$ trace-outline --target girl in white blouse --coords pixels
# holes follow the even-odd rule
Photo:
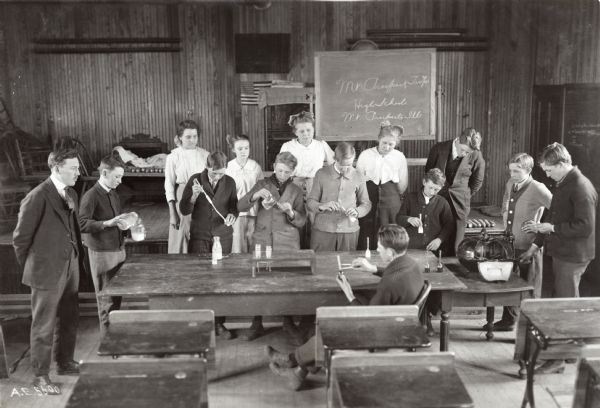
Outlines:
[[[204,171],[209,152],[197,146],[198,142],[199,128],[198,124],[192,120],[186,120],[179,123],[175,139],[176,148],[167,156],[165,168],[165,181],[164,185],[166,198],[168,203],[170,216],[169,225],[168,253],[187,253],[190,230],[190,215],[184,216],[179,211],[178,204],[185,186],[191,175]]]
[[[227,143],[237,158],[228,162],[226,174],[233,178],[236,182],[237,194],[239,200],[249,192],[259,179],[262,179],[262,170],[259,164],[254,160],[249,158],[250,146],[249,138],[245,135],[233,136],[227,135]],[[246,212],[240,212],[233,226],[233,236],[232,253],[245,253],[249,252],[250,243],[253,236],[256,217],[256,208],[254,207]]]
[[[334,152],[325,141],[314,139],[314,118],[313,113],[304,111],[295,115],[291,115],[287,124],[293,129],[293,133],[297,138],[284,143],[279,152],[290,152],[295,156],[298,162],[295,170],[293,179],[294,183],[303,189],[305,199],[310,192],[312,185],[312,181],[317,171],[325,165],[334,163]]]
[[[382,225],[395,224],[397,215],[402,205],[402,195],[408,187],[408,170],[407,161],[403,153],[395,148],[403,132],[402,127],[392,125],[387,121],[382,123],[378,138],[378,146],[364,150],[360,155],[357,161],[356,168],[364,177],[367,182],[367,188],[372,205],[372,209],[368,215],[360,219],[360,229],[358,245],[358,249],[366,249],[366,240],[368,236],[370,240],[370,249],[377,249],[377,232]]]

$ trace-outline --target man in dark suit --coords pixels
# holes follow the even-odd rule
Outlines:
[[[60,388],[49,380],[49,372],[55,332],[54,356],[57,363],[57,375],[79,374],[78,364],[73,359],[79,318],[78,299],[79,274],[83,264],[83,250],[77,216],[78,198],[73,188],[79,175],[79,161],[75,150],[61,150],[50,153],[48,160],[51,176],[31,191],[22,201],[16,228],[13,234],[13,244],[17,259],[24,269],[22,283],[31,287],[32,320],[30,341],[31,349],[31,363],[35,376],[33,385],[45,390],[49,394],[60,394]]]
[[[425,168],[425,173],[434,167],[440,169],[446,177],[446,184],[438,194],[446,198],[449,203],[456,223],[455,234],[449,241],[455,244],[450,246],[449,250],[456,249],[464,237],[466,220],[470,210],[471,197],[480,189],[483,183],[485,171],[485,162],[480,151],[481,141],[481,134],[472,128],[466,128],[460,136],[451,141],[437,143],[430,150]]]
[[[115,190],[121,183],[124,172],[124,164],[113,157],[109,156],[102,159],[98,169],[100,174],[98,182],[83,195],[79,215],[80,226],[84,241],[87,248],[92,278],[96,293],[101,335],[103,335],[109,323],[108,316],[110,311],[119,309],[121,302],[121,297],[98,296],[99,292],[103,289],[116,273],[126,258],[123,230],[131,227],[123,217],[119,197]]]

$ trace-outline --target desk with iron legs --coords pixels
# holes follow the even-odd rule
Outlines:
[[[277,263],[271,264],[271,272],[266,272],[263,267],[256,277],[252,277],[253,254],[232,254],[215,265],[208,259],[194,255],[139,254],[130,256],[117,274],[100,294],[110,296],[132,296],[149,297],[149,309],[212,309],[216,316],[253,316],[314,315],[317,307],[326,306],[346,306],[348,302],[335,279],[338,270],[337,255],[346,265],[365,252],[320,252],[315,254],[316,260],[315,274],[311,273],[308,264],[300,268],[289,268],[285,265]],[[440,351],[448,350],[449,316],[453,303],[453,292],[466,287],[445,267],[441,273],[431,272],[423,275],[431,282],[433,291],[440,291],[442,299],[442,320],[440,326]],[[368,272],[346,269],[345,273],[357,296],[369,298],[373,293],[380,278]],[[431,252],[420,250],[409,250],[408,255],[412,257],[421,265],[436,265],[437,261]],[[371,261],[379,266],[385,266],[378,254],[374,252]]]
[[[597,343],[600,339],[600,298],[556,298],[554,299],[533,299],[524,301],[522,305],[519,325],[526,328],[526,333],[524,357],[527,374],[527,384],[521,407],[525,408],[528,404],[533,408],[535,408],[534,392],[533,387],[536,361],[542,351],[544,358],[564,360],[570,358],[576,358],[580,356],[582,347],[587,343]],[[521,346],[517,338],[517,349]]]

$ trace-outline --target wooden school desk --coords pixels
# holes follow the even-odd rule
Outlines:
[[[216,345],[214,331],[214,315],[212,310],[140,310],[136,311],[112,311],[109,316],[109,325],[98,349],[98,355],[112,355],[113,357],[125,355],[155,355],[196,354],[207,359],[214,359],[214,349]]]
[[[575,385],[575,393],[574,397],[573,408],[596,408],[600,406],[600,345],[596,344],[589,346],[585,346],[581,353],[580,360],[577,372],[577,377]]]
[[[172,408],[208,408],[206,360],[197,358],[192,360],[170,359],[152,359],[114,360],[103,362],[85,362],[80,367],[80,374],[67,404],[65,408],[147,408],[151,407]]]
[[[393,348],[408,349],[423,348],[431,345],[425,329],[421,324],[418,315],[418,307],[414,305],[398,305],[396,306],[358,306],[324,307],[318,308],[316,312],[317,329],[315,334],[321,337],[324,350],[324,366],[328,369],[331,357],[336,350],[395,349]]]
[[[462,408],[473,407],[473,403],[454,366],[454,356],[450,353],[377,353],[358,352],[351,354],[333,356],[331,366],[331,386],[328,393],[328,407],[343,408]]]
[[[543,359],[559,359],[578,358],[584,345],[588,342],[600,342],[600,298],[556,298],[554,299],[532,299],[523,301],[519,321],[519,330],[525,329],[526,334],[523,355],[527,372],[527,384],[523,400],[522,407],[526,407],[528,403],[533,408],[535,407],[533,387],[534,379],[534,369],[539,353],[544,350]],[[523,345],[520,341],[520,336],[517,336],[516,353]]]
[[[100,294],[111,296],[133,296],[148,297],[150,309],[212,309],[216,316],[295,315],[312,315],[319,306],[348,306],[348,301],[335,280],[338,271],[337,254],[341,257],[342,263],[349,264],[351,260],[365,253],[356,251],[343,253],[331,252],[316,252],[316,273],[312,275],[308,266],[301,269],[285,269],[274,263],[271,272],[261,271],[253,278],[251,273],[253,254],[233,254],[225,258],[216,265],[212,265],[210,259],[193,255],[142,254],[129,257],[116,275]],[[442,319],[440,327],[440,350],[448,349],[449,313],[452,308],[454,291],[466,288],[451,272],[444,268],[441,273],[431,272],[424,277],[432,283],[432,290],[442,294]],[[356,294],[368,297],[372,295],[380,278],[368,272],[346,269],[345,273]],[[421,250],[409,250],[408,254],[423,266],[427,261],[431,266],[437,263],[435,256],[430,252]],[[374,252],[371,261],[379,266],[384,266],[378,254]]]

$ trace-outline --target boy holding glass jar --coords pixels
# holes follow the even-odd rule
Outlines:
[[[97,183],[82,196],[79,214],[79,222],[84,244],[87,248],[93,283],[96,293],[101,335],[103,335],[109,323],[108,318],[110,311],[120,309],[121,297],[114,297],[98,296],[99,292],[107,285],[109,281],[116,273],[126,258],[124,246],[124,234],[122,230],[126,230],[131,226],[125,214],[121,214],[121,204],[116,189],[121,184],[124,171],[124,164],[110,155],[102,159],[98,168],[100,175]]]
[[[371,206],[365,182],[360,174],[353,166],[355,155],[355,150],[353,146],[345,142],[341,142],[336,146],[334,157],[336,162],[317,171],[307,202],[307,208],[316,214],[311,234],[311,249],[318,251],[351,251],[356,250],[360,228],[357,219],[365,216],[370,211]]]

